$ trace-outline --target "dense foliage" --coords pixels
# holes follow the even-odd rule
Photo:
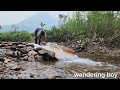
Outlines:
[[[51,30],[47,31],[48,39],[49,41],[53,40],[51,41],[66,42],[72,40],[80,40],[85,41],[86,39],[90,42],[88,43],[92,45],[93,41],[101,40],[104,45],[117,47],[120,46],[120,16],[120,12],[118,11],[94,11],[84,12],[77,11],[73,12],[73,17],[71,18],[68,16],[65,22],[64,18],[64,14],[60,19],[61,23],[60,23],[59,27],[56,28]],[[63,22],[62,20],[63,17]]]
[[[29,33],[25,31],[22,31],[18,32],[8,32],[0,33],[0,41],[14,41],[12,42],[16,41],[23,42],[27,41],[31,41],[32,39],[32,35]]]

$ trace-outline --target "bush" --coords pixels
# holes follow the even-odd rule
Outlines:
[[[96,33],[96,40],[101,38],[102,40],[103,38],[104,42],[102,45],[111,46],[107,44],[110,44],[110,42],[114,42],[115,41],[117,43],[119,42],[119,39],[116,39],[116,37],[120,36],[120,13],[118,10],[117,13],[112,11],[91,11],[87,12],[86,16],[84,12],[76,11],[71,19],[70,17],[68,21],[64,23],[64,22],[59,25],[56,30],[49,30],[47,31],[47,35],[48,41],[65,42],[73,40],[71,39],[76,40],[80,40],[85,41],[87,37],[88,38],[90,42],[89,42],[91,46],[92,44],[93,38]],[[116,46],[119,45],[119,44],[111,43]],[[83,15],[80,13],[84,13]],[[87,16],[86,17],[86,18],[83,17]]]
[[[14,32],[16,33],[12,32],[5,32],[0,34],[0,41],[7,41],[20,42],[31,41],[32,39],[32,35],[26,31],[21,31],[19,32]]]

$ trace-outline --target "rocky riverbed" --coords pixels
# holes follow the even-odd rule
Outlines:
[[[117,73],[117,78],[119,78],[120,76],[120,72],[119,63],[114,64],[114,63],[112,64],[108,62],[106,62],[106,64],[102,66],[96,65],[97,66],[91,65],[87,65],[83,63],[77,62],[71,61],[73,62],[65,61],[61,61],[63,62],[58,61],[54,61],[50,59],[44,60],[43,56],[39,55],[38,54],[34,49],[33,46],[25,42],[5,42],[0,42],[0,78],[3,79],[74,79],[91,78],[89,77],[75,77],[74,74],[77,73],[84,73],[91,72],[95,73],[96,72],[101,73],[105,73],[109,72],[113,73]],[[81,53],[80,57],[84,57],[80,59],[82,60],[86,60],[87,56],[87,55],[81,52]],[[92,77],[95,78],[102,78],[100,77]],[[107,63],[110,64],[112,65],[107,65]],[[97,57],[96,60],[94,61],[97,61]]]

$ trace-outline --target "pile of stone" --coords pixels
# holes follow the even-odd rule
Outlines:
[[[46,54],[45,56],[45,54],[41,55],[43,54],[39,55],[37,50],[34,50],[34,46],[29,44],[25,42],[0,42],[0,61],[6,63],[7,63],[11,61],[43,61],[45,59],[49,59],[49,55]]]

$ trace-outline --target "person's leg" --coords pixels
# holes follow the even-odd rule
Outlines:
[[[37,37],[35,37],[35,44],[37,44]]]
[[[37,36],[38,30],[36,30],[35,33],[35,43],[38,44],[38,37]]]

